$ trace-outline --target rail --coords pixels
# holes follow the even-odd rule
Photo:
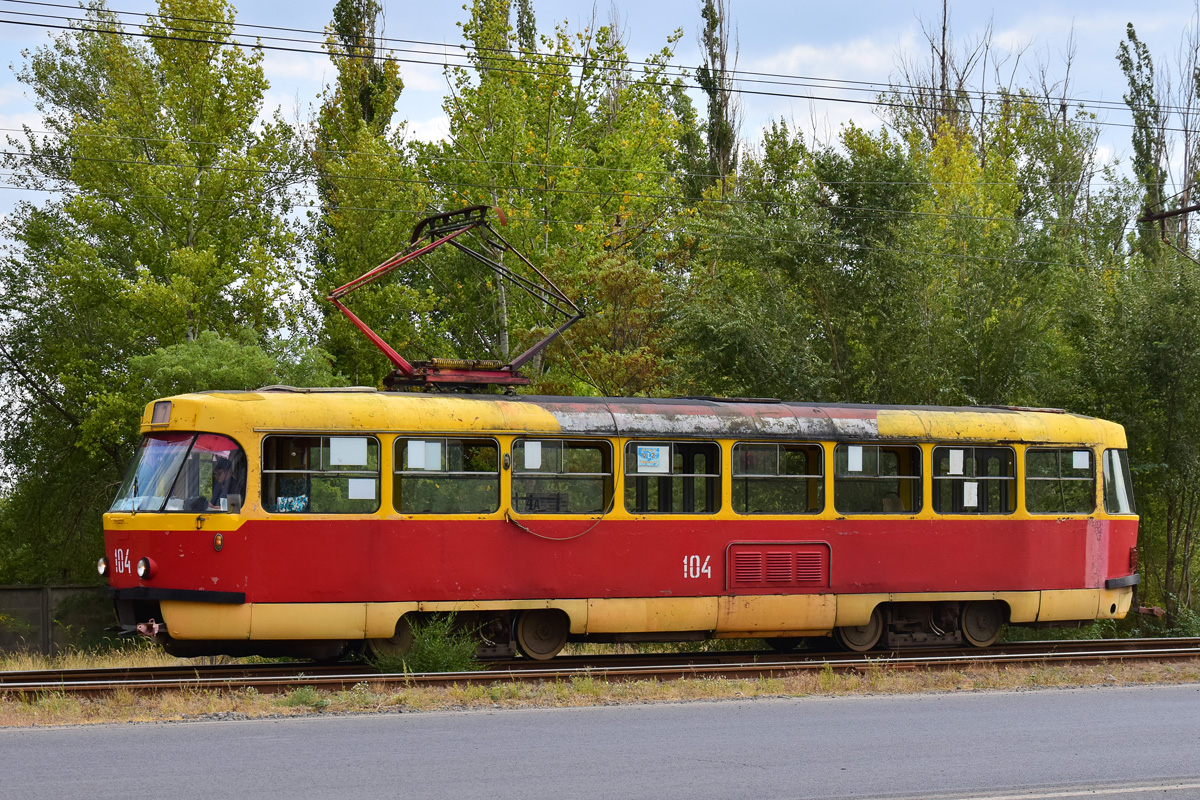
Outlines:
[[[777,677],[804,670],[861,671],[871,669],[945,669],[984,664],[1075,663],[1151,659],[1158,661],[1200,659],[1200,638],[1173,638],[1169,639],[1084,640],[1013,643],[982,650],[932,650],[891,653],[802,652],[783,654],[755,651],[682,654],[649,654],[559,657],[549,664],[534,664],[524,659],[493,663],[481,671],[446,673],[381,673],[362,664],[315,665],[308,663],[254,665],[196,665],[98,670],[48,670],[0,672],[0,693],[23,694],[66,692],[77,694],[101,694],[118,690],[153,692],[192,689],[241,689],[252,687],[263,692],[283,692],[303,685],[337,690],[365,682],[378,686],[397,685],[482,684],[568,680],[583,677],[614,681],[657,679],[662,680],[709,677],[742,678]]]

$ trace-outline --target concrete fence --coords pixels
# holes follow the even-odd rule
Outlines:
[[[104,629],[116,622],[106,586],[85,586],[19,585],[15,586],[0,586],[0,651],[25,650],[51,656],[66,647],[85,647],[99,643],[106,636]]]

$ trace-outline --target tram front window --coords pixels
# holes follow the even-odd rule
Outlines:
[[[172,433],[152,433],[145,437],[109,510],[113,512],[154,512],[215,513],[240,510],[245,491],[246,463],[243,451],[231,438],[214,434]]]

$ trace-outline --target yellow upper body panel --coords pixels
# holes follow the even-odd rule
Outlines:
[[[1045,442],[1058,442],[1120,448],[1127,446],[1124,428],[1118,424],[1099,419],[1054,411],[1014,411],[1009,414],[998,414],[990,411],[954,410],[931,408],[881,409],[878,415],[879,437],[928,441],[948,441],[961,440],[1034,443]]]
[[[148,406],[142,420],[142,432],[166,429],[210,431],[234,435],[259,431],[410,431],[458,433],[499,433],[517,431],[556,433],[561,430],[553,416],[536,405],[524,403],[481,402],[476,399],[452,396],[364,391],[280,392],[279,391],[189,394],[169,398],[173,405],[169,424],[151,424],[154,402]]]
[[[729,439],[956,441],[1050,443],[1125,448],[1125,430],[1116,423],[1057,411],[987,408],[864,406],[677,399],[526,397],[439,395],[354,389],[332,390],[271,390],[199,393],[168,398],[172,405],[168,422],[152,423],[155,402],[148,405],[142,419],[142,431],[175,430],[221,432],[235,437],[269,431],[310,431],[411,432],[457,434],[510,434]]]

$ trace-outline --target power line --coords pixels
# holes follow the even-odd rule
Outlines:
[[[896,90],[934,91],[933,87],[885,82],[823,77],[748,70],[734,68],[723,70],[724,74],[743,82],[789,85],[878,93]],[[147,17],[205,24],[319,36],[318,40],[266,36],[262,39],[326,46],[329,34],[325,31],[222,20],[106,9],[110,13],[119,17]],[[382,47],[390,43],[444,48],[453,47],[469,52],[516,58],[524,57],[525,51],[509,48],[487,48],[464,42],[456,44],[385,36],[381,34],[363,38]],[[564,56],[551,52],[536,50],[531,54],[544,58],[559,58],[567,61],[588,62],[594,61],[609,62],[616,66],[661,67],[662,62],[627,59],[610,59],[586,55]],[[1054,102],[1110,110],[1128,110],[1125,102],[1065,97],[1046,98]],[[1015,96],[1008,93],[981,89],[968,89],[964,92],[975,99],[1000,101]],[[78,6],[34,0],[2,0],[10,4],[78,10]],[[438,52],[400,47],[389,47],[394,51],[438,56]],[[1172,111],[1191,109],[1163,104],[1162,109]],[[672,65],[679,75],[687,74],[688,67]],[[37,15],[58,19],[83,20],[61,15]],[[132,23],[144,28],[145,23]]]
[[[18,20],[0,20],[0,23],[81,32],[88,32],[154,40],[172,40],[248,49],[271,50],[328,56],[326,50],[257,43],[252,45],[230,38],[199,38],[148,33],[138,33],[89,26],[86,18],[57,15],[32,15],[66,21],[66,25],[26,22]],[[937,111],[943,110],[940,105],[923,105],[907,101],[888,101],[879,96],[872,99],[847,98],[733,87],[731,91],[749,95],[895,108]],[[561,73],[550,73],[533,69],[525,69],[495,64],[448,64],[449,54],[443,53],[442,61],[437,61],[381,55],[362,56],[342,53],[340,57],[369,58],[375,60],[446,67],[483,69],[487,71],[540,77],[545,76],[562,77]],[[664,70],[663,74],[680,81],[691,76],[686,68],[664,63],[595,58],[590,60],[611,61],[610,71],[640,65]],[[816,84],[799,84],[800,76],[785,76],[793,79],[789,81],[760,81],[756,79],[735,78],[743,83],[752,82],[818,88]],[[1135,124],[1095,120],[1075,119],[1077,124],[1135,129]],[[230,24],[224,21],[178,18],[167,15],[158,18],[194,21],[225,27],[237,27],[239,23]],[[259,37],[271,40],[288,41],[319,46],[325,43],[309,40],[294,40],[283,37]],[[977,90],[981,99],[992,97],[998,100],[1003,99],[1006,95]],[[923,87],[887,85],[888,90],[897,88],[924,91],[932,91]],[[820,83],[819,88],[855,90],[852,86],[830,86]],[[676,84],[647,80],[647,84],[668,88]],[[480,53],[480,49],[470,45],[461,45],[459,49]],[[212,36],[212,31],[183,29],[184,31]],[[700,89],[697,84],[679,83],[683,88]],[[302,29],[288,29],[257,25],[252,27],[302,31]],[[1168,132],[1184,132],[1182,128],[1163,127]],[[407,51],[419,55],[437,55],[426,51]],[[35,4],[25,0],[4,0],[4,2]],[[561,57],[568,62],[585,56]],[[136,12],[110,12],[116,14],[132,15]],[[150,28],[150,24],[137,24],[142,29]],[[30,15],[26,12],[0,12],[5,13]],[[555,58],[556,54],[540,54],[548,58]],[[512,54],[507,50],[495,50],[499,53]],[[62,6],[48,3],[35,3],[39,5]],[[1120,105],[1113,104],[1111,108],[1120,109]],[[867,82],[842,81],[846,83],[863,83]],[[1103,105],[1107,100],[1092,105]],[[830,81],[836,79],[812,79]],[[411,40],[388,40],[393,41],[415,41]]]
[[[451,191],[458,191],[470,189],[484,189],[490,191],[523,192],[563,194],[585,194],[597,197],[651,199],[686,202],[688,198],[682,198],[676,195],[653,194],[635,191],[619,193],[581,189],[565,189],[531,186],[496,186],[477,184],[454,184],[442,182],[443,187]],[[982,217],[975,215],[949,214],[934,212],[915,212],[896,209],[886,209],[862,207],[850,208],[841,207],[833,209],[842,214],[858,215],[871,214],[907,214],[917,216],[930,216],[944,218],[962,218],[1012,222],[1010,217]],[[159,163],[153,164],[138,161],[127,162],[111,159],[90,159],[118,163],[126,163],[138,166],[195,169],[200,165]],[[420,183],[430,179],[406,181],[402,179],[382,179],[369,176],[334,176],[329,177],[340,180],[386,180],[399,183]],[[602,167],[585,167],[578,165],[534,165],[540,167],[574,169],[597,169],[629,173],[633,173],[633,168],[628,170]],[[303,171],[260,171],[259,174],[272,174],[288,179],[303,178],[308,174]],[[753,203],[758,204],[763,201],[729,199],[708,201],[724,205],[732,205]],[[243,43],[223,40],[206,40],[210,43],[225,46],[246,47]],[[793,203],[773,203],[780,207],[803,208],[815,208],[812,204]],[[147,38],[165,38],[188,41],[198,41],[186,37],[170,36],[141,35]],[[98,33],[118,33],[129,36],[140,35],[100,28],[92,28]],[[26,5],[56,6],[56,4],[25,2]],[[207,169],[235,169],[230,167],[208,166]],[[482,163],[476,160],[458,159],[465,163]],[[670,172],[654,172],[646,174],[670,175]],[[12,156],[31,157],[20,153],[8,153]],[[224,25],[227,23],[207,20],[214,24]],[[126,15],[131,12],[114,12]],[[77,22],[76,18],[64,18]],[[251,171],[241,167],[240,171]],[[298,29],[278,29],[283,30],[300,30]]]

